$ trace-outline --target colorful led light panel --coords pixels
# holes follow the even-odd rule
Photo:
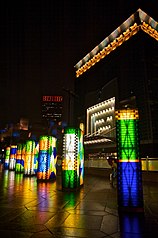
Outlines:
[[[122,162],[124,163],[118,162],[118,174],[117,172],[118,180],[118,203],[119,207],[137,207],[135,208],[143,207],[142,187],[141,170],[141,164],[137,162]]]
[[[79,153],[78,151],[79,156],[78,161],[79,159],[79,171],[80,181],[80,185],[83,185],[84,175],[84,154],[83,139],[84,133],[81,129],[81,131],[79,139]]]
[[[38,167],[38,163],[39,149],[39,143],[36,143],[35,148],[34,161],[34,171],[36,175],[37,173]]]
[[[134,161],[139,159],[139,143],[138,136],[139,138],[138,129],[138,121],[133,119],[128,120],[124,119],[126,120],[118,120],[117,123],[117,127],[116,131],[117,135],[118,147],[120,148],[118,151],[118,158],[120,158],[122,160],[129,161]]]
[[[38,164],[37,179],[40,180],[49,180],[55,178],[56,178],[56,159],[57,161],[56,152],[56,138],[55,138],[51,136],[42,136],[40,137],[39,146],[39,153]]]
[[[9,170],[15,170],[16,158],[17,146],[16,145],[12,145],[10,151],[9,166]]]
[[[29,176],[31,176],[35,174],[34,169],[34,163],[35,147],[35,141],[33,140],[28,140],[26,141],[25,150],[25,154],[24,169],[24,175]]]
[[[17,147],[16,163],[15,168],[15,172],[19,173],[23,173],[24,171],[24,159],[22,155],[23,150],[25,145],[23,144],[18,144]]]
[[[80,129],[72,128],[66,128],[65,130],[63,142],[63,151],[62,170],[62,184],[63,188],[69,188],[71,189],[76,188],[83,184],[84,163],[83,142],[83,136]]]
[[[142,182],[141,165],[139,147],[139,140],[138,111],[136,110],[127,109],[125,110],[116,111],[116,128],[117,150],[118,164],[117,168],[118,172],[117,171],[118,179],[118,203],[119,207],[134,208],[138,208],[143,207],[143,201]]]
[[[51,158],[50,163],[50,169],[51,173],[50,175],[50,179],[52,179],[56,178],[56,170],[57,158],[57,154],[56,143],[57,141],[55,137],[50,137],[51,140],[50,141],[51,145],[49,151],[48,151],[50,154],[50,160]]]
[[[9,165],[10,151],[10,147],[6,147],[5,157],[4,164],[4,169],[9,169]]]

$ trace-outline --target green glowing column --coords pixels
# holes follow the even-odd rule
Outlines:
[[[34,168],[34,164],[35,148],[35,141],[33,140],[28,140],[26,141],[25,150],[25,154],[24,169],[24,175],[26,176],[30,176],[35,175]]]
[[[83,137],[81,131],[81,129],[77,128],[66,128],[64,132],[63,145],[63,151],[62,170],[62,185],[63,189],[74,189],[79,188],[82,184],[83,186],[83,171],[84,167],[83,150]]]
[[[118,205],[120,210],[143,211],[143,203],[142,180],[141,165],[139,145],[139,130],[138,121],[139,119],[138,110],[132,109],[125,109],[116,111],[116,128],[117,150],[118,164],[117,168],[118,172],[117,171],[118,183]]]

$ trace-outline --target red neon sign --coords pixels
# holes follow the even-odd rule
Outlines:
[[[62,102],[63,98],[62,96],[43,96],[43,101],[52,102],[50,101],[55,102]]]

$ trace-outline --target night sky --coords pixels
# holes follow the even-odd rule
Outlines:
[[[63,88],[74,91],[75,72],[74,65],[90,51],[140,7],[144,11],[158,21],[158,2],[153,0],[147,1],[128,1],[118,0],[113,2],[110,0],[84,0],[78,1],[60,0],[56,1],[52,0],[45,0],[41,1],[31,0],[23,1],[6,1],[1,3],[0,10],[0,32],[1,36],[0,41],[0,83],[1,87],[0,104],[0,121],[19,121],[20,117],[25,116],[31,121],[38,121],[40,117],[40,103],[42,95],[62,95],[67,96]]]

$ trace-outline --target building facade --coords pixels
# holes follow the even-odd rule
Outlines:
[[[80,95],[81,103],[76,106],[76,118],[83,119],[86,125],[86,116],[85,112],[87,108],[101,101],[114,97],[116,98],[115,104],[117,109],[128,104],[132,104],[136,108],[138,108],[140,119],[139,127],[140,131],[141,157],[156,157],[158,154],[158,98],[157,90],[158,86],[158,35],[158,25],[156,21],[140,9],[138,9],[134,14],[129,17],[126,21],[115,30],[88,54],[75,65],[76,71],[76,93]]]

